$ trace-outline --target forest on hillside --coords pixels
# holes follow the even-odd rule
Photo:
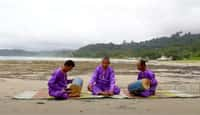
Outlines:
[[[119,44],[110,43],[106,44],[101,43],[95,44],[91,44],[81,48],[73,52],[73,56],[78,57],[97,57],[108,56],[116,58],[124,58],[139,57],[152,59],[156,59],[162,56],[172,57],[174,59],[172,60],[177,60],[188,59],[194,57],[200,57],[200,34],[192,34],[189,32],[187,33],[177,32],[169,37],[165,37],[155,38],[151,40],[141,42],[137,43],[138,42],[132,42],[128,43],[124,41],[123,43]]]

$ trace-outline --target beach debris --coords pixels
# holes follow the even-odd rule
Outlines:
[[[38,102],[35,104],[45,104],[45,102]]]

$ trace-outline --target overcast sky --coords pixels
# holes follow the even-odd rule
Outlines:
[[[12,48],[32,50],[41,50],[64,49],[75,49],[91,43],[107,43],[109,42],[120,43],[124,40],[129,41],[144,41],[156,37],[169,35],[178,31],[197,33],[200,32],[200,0],[0,0],[0,48]]]

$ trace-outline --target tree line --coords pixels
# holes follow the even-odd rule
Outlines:
[[[188,59],[194,57],[200,57],[200,34],[191,34],[189,31],[188,33],[176,32],[177,33],[170,35],[172,36],[166,37],[154,38],[154,39],[141,42],[137,43],[132,41],[133,42],[128,43],[124,41],[120,44],[109,43],[107,44],[100,43],[96,44],[91,44],[81,48],[73,52],[73,56],[78,57],[101,57],[106,55],[111,57],[118,58],[124,58],[139,57],[152,59],[156,59],[164,55],[165,56],[172,57],[173,60],[177,60]]]

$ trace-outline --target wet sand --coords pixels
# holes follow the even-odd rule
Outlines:
[[[1,86],[0,95],[0,112],[2,115],[11,114],[13,115],[18,114],[57,114],[79,114],[86,115],[93,114],[91,115],[108,114],[115,114],[119,115],[124,114],[139,115],[151,115],[155,114],[162,115],[174,114],[179,115],[200,115],[200,99],[196,98],[197,99],[144,99],[122,100],[103,99],[101,100],[78,100],[56,101],[27,101],[11,100],[12,96],[20,92],[27,90],[36,90],[42,88],[47,87],[47,81],[49,78],[50,74],[54,69],[62,64],[62,61],[0,61],[0,88]],[[200,94],[200,64],[196,63],[188,63],[162,62],[150,62],[149,66],[156,74],[157,78],[159,81],[159,89],[175,89],[194,94]],[[115,68],[117,83],[120,87],[127,87],[127,84],[136,79],[137,72],[138,72],[134,66],[135,62],[129,61],[131,62],[116,62],[111,65]],[[84,79],[84,90],[95,66],[97,66],[99,62],[77,61],[76,67],[73,71],[69,73],[71,78],[78,76]]]

